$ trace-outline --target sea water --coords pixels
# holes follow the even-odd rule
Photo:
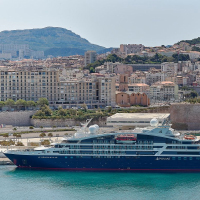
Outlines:
[[[13,166],[0,166],[0,199],[3,200],[41,200],[58,200],[116,200],[140,200],[178,199],[182,200],[187,199],[187,200],[200,199],[200,173],[140,173],[118,172],[72,172],[64,171],[32,170],[28,170],[18,169]]]

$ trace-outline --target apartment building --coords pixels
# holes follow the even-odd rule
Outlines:
[[[178,69],[178,63],[170,62],[165,62],[161,64],[161,72],[162,72],[175,75],[176,73],[177,75]]]
[[[120,51],[121,53],[125,53],[127,55],[128,54],[140,52],[144,50],[144,45],[140,44],[121,44],[120,47]]]
[[[99,100],[102,102],[106,102],[104,103],[108,106],[115,106],[116,102],[115,101],[115,90],[116,92],[115,85],[115,77],[105,76],[103,77],[101,77],[97,78],[99,83]]]
[[[9,98],[13,99],[14,100],[23,99],[27,101],[31,100],[36,101],[40,98],[44,97],[48,99],[50,103],[56,102],[60,97],[58,92],[59,86],[59,74],[58,70],[51,69],[45,68],[22,68],[10,69],[5,67],[1,67],[0,70],[0,81],[1,85],[0,90],[1,101],[5,101]]]
[[[167,74],[168,73],[160,72],[155,73],[149,72],[147,72],[146,75],[146,83],[149,85],[151,85],[156,82],[161,82],[166,80]]]
[[[68,79],[60,81],[60,98],[58,102],[56,103],[61,105],[61,103],[64,108],[77,107],[81,107],[81,105],[86,104],[88,108],[95,108],[109,106],[115,106],[115,77],[110,77],[102,76],[98,77],[94,76],[92,77],[85,77],[78,79]]]
[[[128,78],[129,80],[129,84],[134,83],[146,83],[146,77],[145,73],[140,71],[136,71],[135,73],[131,74],[132,75]]]
[[[178,98],[178,85],[172,82],[166,81],[162,81],[164,82],[157,82],[154,84],[150,86],[150,89],[148,95],[151,98],[149,99],[159,100],[164,101],[162,100],[168,101],[173,100]]]
[[[87,51],[86,53],[85,51],[84,64],[86,66],[91,63],[94,63],[96,61],[96,57],[97,55],[95,51]]]
[[[150,101],[147,95],[147,94],[144,93],[144,91],[149,90],[149,86],[147,84],[141,83],[136,83],[128,84],[128,75],[126,74],[120,74],[119,80],[119,84],[116,84],[116,90],[117,88],[116,95],[116,104],[122,107],[129,107],[135,105],[139,105],[148,106],[150,103]]]
[[[148,85],[144,83],[131,83],[133,84],[128,84],[128,91],[135,92],[135,93],[142,92],[147,92],[145,91],[149,90],[149,85]]]
[[[93,76],[85,76],[87,77],[79,76],[64,76],[59,74],[59,70],[51,68],[35,67],[28,67],[14,68],[0,67],[0,84],[1,82],[0,93],[1,101],[5,101],[10,98],[15,101],[21,99],[28,101],[38,101],[39,98],[43,97],[48,99],[50,105],[57,107],[60,105],[66,108],[80,106],[85,103],[89,108],[95,108],[109,106],[115,106],[115,78],[109,75]]]
[[[69,79],[71,80],[60,81],[60,98],[58,102],[58,104],[62,104],[63,107],[66,108],[81,106],[83,104],[85,104],[90,108],[101,106],[103,106],[103,103],[99,101],[99,89],[97,80],[91,79]]]

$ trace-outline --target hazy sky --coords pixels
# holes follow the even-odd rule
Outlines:
[[[200,37],[200,0],[0,0],[0,31],[5,30],[41,28],[49,26],[62,27],[71,30],[82,37],[87,39],[92,43],[107,47],[119,47],[120,44],[143,44],[146,46],[151,46],[173,44],[178,41],[185,39],[192,39],[196,37]]]

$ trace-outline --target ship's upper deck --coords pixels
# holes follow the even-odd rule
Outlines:
[[[194,141],[198,141],[196,137],[188,139],[186,138],[184,134],[181,134],[170,127],[171,126],[166,125],[162,125],[162,126],[153,127],[141,128],[137,128],[133,130],[123,131],[115,131],[107,133],[101,133],[97,132],[94,134],[89,133],[91,132],[87,132],[76,134],[72,137],[64,138],[63,142],[68,143],[94,143],[94,141],[98,143],[98,140],[103,140],[101,139],[108,140],[115,140],[118,135],[122,135],[133,134],[137,137],[137,140],[149,140],[162,141],[162,143],[165,143],[165,141],[169,142],[176,141],[190,141],[188,142]]]

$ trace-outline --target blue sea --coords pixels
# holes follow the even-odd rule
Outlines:
[[[173,199],[187,200],[200,199],[200,173],[140,173],[118,172],[78,172],[56,171],[51,171],[29,170],[18,169],[13,166],[0,166],[0,199],[3,200],[45,200],[102,200],[159,200],[159,199],[166,200]]]

